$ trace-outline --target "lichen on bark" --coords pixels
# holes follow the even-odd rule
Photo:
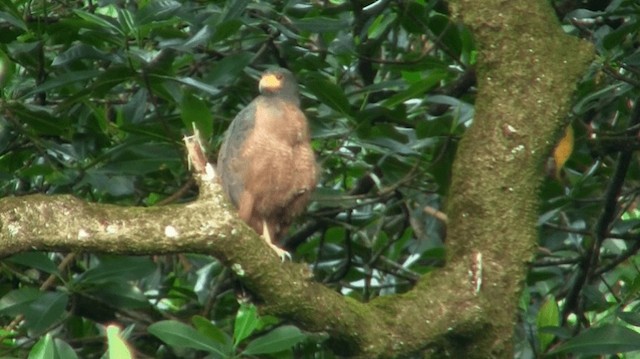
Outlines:
[[[452,9],[473,32],[478,46],[478,92],[474,122],[460,144],[455,164],[448,206],[448,262],[445,267],[425,275],[411,292],[376,299],[368,303],[357,302],[313,281],[305,264],[282,263],[253,231],[241,222],[221,197],[219,188],[213,181],[200,179],[201,197],[192,203],[156,208],[132,208],[87,203],[69,196],[32,196],[0,199],[0,254],[5,255],[29,250],[82,251],[145,255],[162,253],[195,252],[211,254],[235,270],[237,275],[262,303],[263,310],[290,320],[307,330],[327,332],[332,342],[339,344],[343,355],[366,357],[400,357],[419,352],[435,358],[511,358],[511,341],[516,305],[529,260],[535,247],[538,200],[536,192],[543,176],[542,165],[557,133],[561,132],[575,83],[594,54],[588,44],[563,34],[547,2],[452,0]]]

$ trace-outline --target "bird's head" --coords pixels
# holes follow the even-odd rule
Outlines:
[[[259,91],[264,96],[277,96],[298,102],[299,102],[297,81],[291,72],[282,68],[275,68],[266,71],[263,73],[259,82]]]

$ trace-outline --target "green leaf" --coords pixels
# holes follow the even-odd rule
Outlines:
[[[544,352],[548,346],[553,341],[554,337],[552,334],[546,333],[542,333],[539,329],[546,327],[555,327],[559,326],[560,322],[559,309],[556,301],[554,295],[549,295],[541,307],[538,313],[537,318],[538,337],[541,349]]]
[[[618,27],[614,30],[605,35],[602,41],[603,47],[608,50],[613,50],[617,47],[619,48],[624,39],[630,35],[635,34],[631,36],[637,36],[638,29],[640,28],[640,22],[636,20],[637,21],[632,21],[626,22],[621,26]]]
[[[144,140],[149,141],[149,138],[137,138],[128,143],[126,149],[117,149],[112,155],[108,164],[102,167],[93,169],[89,172],[94,175],[108,177],[101,180],[110,180],[110,178],[120,176],[139,176],[158,171],[164,168],[175,168],[179,169],[181,165],[181,155],[175,147],[166,143],[142,142]],[[126,130],[139,128],[137,127],[125,127]]]
[[[613,354],[640,350],[640,334],[626,327],[613,324],[608,324],[598,327],[593,327],[568,340],[550,353],[552,354],[567,353],[591,355],[613,355]]]
[[[48,329],[54,324],[62,318],[65,312],[69,297],[66,293],[56,292],[43,292],[41,296],[34,300],[24,312],[26,327],[30,330],[36,333],[41,333]]]
[[[447,72],[440,70],[433,70],[421,81],[419,81],[409,86],[406,90],[402,91],[386,100],[383,103],[384,107],[393,108],[401,104],[410,99],[417,98],[421,99],[425,97],[427,91],[428,91],[438,84],[447,77]]]
[[[375,39],[379,37],[386,32],[387,28],[395,21],[397,17],[396,12],[391,14],[382,14],[377,17],[372,24],[368,29],[368,34],[369,38]]]
[[[105,17],[100,16],[80,10],[75,9],[72,11],[82,19],[95,26],[96,28],[104,30],[104,31],[119,35],[124,37],[126,35],[122,29],[117,26],[113,19]]]
[[[230,337],[223,331],[219,327],[215,325],[208,319],[198,315],[194,315],[191,320],[195,328],[201,333],[215,340],[221,344],[226,348],[231,349],[232,342]]]
[[[92,94],[90,95],[97,97],[103,96],[116,85],[129,81],[135,80],[137,77],[137,73],[128,67],[118,65],[114,65],[105,71],[100,72],[100,74],[91,85]]]
[[[388,138],[382,137],[375,138],[363,140],[368,144],[372,144],[388,149],[382,152],[387,152],[403,155],[414,155],[419,153],[408,146],[398,141]]]
[[[573,107],[573,112],[577,114],[583,114],[590,110],[599,108],[601,102],[610,97],[617,97],[622,96],[634,88],[628,84],[617,82],[608,86],[604,86],[596,91],[590,93],[577,101]]]
[[[249,52],[242,52],[230,55],[215,64],[205,79],[206,83],[216,86],[220,85],[224,85],[228,86],[234,83],[234,82],[241,74],[244,68],[249,65],[254,55]]]
[[[131,351],[128,347],[124,339],[122,338],[120,328],[115,325],[108,325],[106,329],[108,350],[107,348],[108,358],[113,359],[132,359],[133,357]]]
[[[28,31],[28,28],[26,24],[21,18],[14,16],[8,12],[0,11],[0,20],[3,20],[16,27],[24,31]]]
[[[127,35],[134,34],[137,36],[137,29],[134,23],[134,20],[131,12],[124,8],[118,8],[117,9],[118,23],[123,32]]]
[[[117,281],[117,282],[140,279],[145,277],[152,273],[156,267],[149,257],[102,257],[99,264],[83,273],[76,281],[79,283],[90,283],[94,284],[112,281]]]
[[[457,54],[459,54],[461,49],[461,38],[457,26],[453,25],[449,16],[435,12],[428,17],[427,25],[432,32],[442,41],[447,44],[447,48]]]
[[[300,19],[293,19],[293,25],[302,31],[306,31],[314,33],[337,32],[349,27],[350,25],[350,21],[345,19],[335,19],[326,17],[316,16],[317,17],[312,17]]]
[[[57,358],[64,359],[77,359],[78,357],[74,349],[66,342],[61,339],[57,338],[54,339],[54,340]]]
[[[16,254],[4,260],[9,262],[40,270],[50,274],[59,274],[58,268],[45,252],[25,252]]]
[[[122,111],[123,123],[128,124],[137,124],[145,122],[145,113],[147,108],[148,100],[148,93],[146,89],[140,89],[133,94],[130,98],[129,102],[122,107]]]
[[[638,327],[640,327],[640,313],[634,312],[621,312],[617,314],[619,318],[632,325]]]
[[[164,77],[160,76],[161,78],[165,78],[169,80],[175,81],[192,87],[205,92],[211,95],[216,95],[220,93],[219,89],[213,86],[211,86],[198,80],[188,77],[179,78],[169,77]]]
[[[242,305],[239,309],[236,315],[234,327],[234,346],[237,346],[243,340],[248,337],[253,333],[256,328],[258,324],[257,310],[254,305]]]
[[[87,44],[80,43],[74,45],[54,58],[53,62],[50,64],[53,66],[60,66],[79,60],[86,60],[90,59],[97,60],[107,60],[120,62],[118,57],[107,53]],[[69,75],[73,75],[73,73],[68,73],[63,76],[64,79]],[[90,70],[89,73],[94,73],[98,70]]]
[[[212,35],[210,39],[211,43],[217,43],[227,39],[237,33],[240,28],[243,24],[242,20],[236,19],[231,19],[233,20],[224,21],[220,23],[215,26],[215,30]]]
[[[276,353],[289,349],[298,343],[305,339],[305,335],[296,326],[282,326],[273,330],[267,334],[258,338],[257,338],[249,343],[243,353],[245,355],[252,355]]]
[[[16,290],[12,290],[0,299],[0,314],[11,315],[15,315],[22,314],[26,307],[42,295],[42,292],[33,287],[25,287]]]
[[[29,129],[41,135],[61,136],[65,134],[69,131],[69,120],[65,118],[60,118],[53,116],[50,109],[34,105],[15,102],[5,105],[8,110],[12,112],[12,114],[21,119],[24,123],[28,125]]]
[[[350,116],[351,110],[349,102],[342,88],[334,83],[330,82],[323,78],[318,76],[311,76],[305,83],[307,89],[316,96],[316,97],[320,102],[345,115]]]
[[[205,43],[210,39],[211,35],[211,31],[208,25],[205,25],[194,35],[185,42],[180,45],[181,48],[192,48],[201,45]]]
[[[261,315],[259,318],[258,325],[255,330],[261,331],[265,329],[265,328],[269,328],[277,326],[281,321],[279,318],[271,315]]]
[[[144,25],[155,21],[159,21],[167,19],[174,15],[180,8],[182,6],[179,2],[171,0],[157,0],[153,1],[150,1],[135,14],[135,21],[137,25]]]
[[[125,309],[132,309],[149,308],[150,306],[148,299],[140,289],[135,285],[127,281],[111,281],[113,282],[102,283],[89,289],[87,292],[114,307]]]
[[[48,333],[40,339],[32,348],[28,355],[28,359],[52,359],[56,358],[55,346],[51,334]]]
[[[425,33],[427,30],[425,26],[428,22],[428,12],[426,9],[425,4],[415,1],[410,2],[406,3],[406,7],[402,14],[401,21],[402,25],[405,29],[411,33],[420,35]]]
[[[209,338],[186,324],[172,320],[165,320],[153,324],[148,327],[148,332],[157,337],[168,345],[180,348],[190,348],[205,351],[219,355],[223,357],[228,357],[230,353],[226,352],[222,346],[217,342]]]
[[[250,0],[236,0],[232,1],[226,2],[225,8],[224,8],[222,20],[226,21],[235,19],[241,16],[247,6],[250,2]]]
[[[9,57],[5,52],[0,51],[0,88],[5,88],[7,84],[11,83],[16,73],[17,69],[16,65]],[[6,141],[3,137],[9,134],[0,126],[0,143],[6,143],[0,146],[0,151],[4,150],[3,146],[7,146]]]
[[[102,72],[99,70],[86,70],[80,71],[67,72],[63,74],[56,77],[53,77],[40,85],[22,95],[21,98],[26,98],[32,96],[37,93],[44,92],[66,86],[73,83],[80,82],[95,78],[99,76]]]
[[[185,91],[181,105],[181,114],[185,128],[192,129],[192,124],[195,124],[200,133],[201,137],[206,139],[211,137],[213,133],[213,118],[208,106],[204,101],[195,96],[189,91]]]

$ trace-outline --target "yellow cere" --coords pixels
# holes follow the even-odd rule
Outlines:
[[[266,74],[261,78],[260,83],[260,87],[263,88],[271,89],[278,88],[281,86],[281,80],[276,77],[276,75],[272,74]]]

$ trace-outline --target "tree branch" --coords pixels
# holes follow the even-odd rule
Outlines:
[[[574,280],[574,284],[566,299],[565,305],[563,309],[563,320],[565,320],[569,314],[579,308],[579,295],[582,291],[585,285],[600,273],[597,269],[600,258],[600,254],[601,246],[605,239],[609,237],[610,228],[620,213],[618,209],[618,199],[633,157],[633,151],[630,150],[619,153],[615,169],[611,180],[605,192],[602,211],[594,227],[594,237],[592,243],[586,250],[586,254],[580,264]],[[634,129],[631,135],[636,137],[640,129],[636,128],[640,121],[640,105],[637,101],[633,109],[630,120],[629,127]]]
[[[592,48],[562,33],[547,2],[512,1],[506,7],[503,0],[458,0],[452,2],[454,13],[462,14],[476,36],[479,52],[477,68],[478,92],[476,115],[458,150],[450,192],[448,239],[449,261],[444,268],[423,276],[412,291],[404,294],[375,298],[366,305],[345,297],[313,281],[310,271],[304,264],[284,263],[238,217],[225,201],[208,165],[195,163],[200,194],[196,201],[186,204],[147,208],[86,203],[74,197],[37,195],[0,200],[0,255],[35,250],[100,252],[137,255],[184,252],[210,253],[232,270],[263,304],[263,310],[294,322],[304,329],[329,333],[332,346],[339,354],[366,357],[398,357],[421,351],[433,357],[473,358],[510,357],[515,309],[527,263],[535,251],[538,187],[543,177],[542,165],[555,136],[560,132],[576,81],[592,57]],[[192,162],[202,161],[203,155],[190,156]],[[190,152],[198,148],[187,143]],[[523,25],[523,13],[528,21]]]
[[[106,204],[88,203],[75,197],[66,195],[48,196],[41,194],[0,199],[0,257],[26,251],[74,251],[134,255],[163,254],[189,252],[211,254],[232,269],[237,277],[250,289],[263,304],[264,311],[293,321],[309,331],[326,331],[340,354],[349,355],[392,357],[417,351],[428,345],[445,350],[460,348],[459,343],[446,339],[460,327],[467,332],[481,325],[476,318],[473,293],[470,284],[463,295],[458,288],[450,288],[450,282],[439,277],[432,277],[428,285],[426,279],[412,295],[384,297],[365,305],[345,297],[313,281],[313,276],[305,264],[283,263],[250,228],[237,218],[235,211],[226,201],[199,144],[187,141],[190,161],[194,168],[200,191],[198,200],[185,204],[150,207],[125,207]]]

